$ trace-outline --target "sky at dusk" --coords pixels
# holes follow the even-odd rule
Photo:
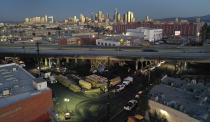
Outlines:
[[[171,17],[180,17],[201,16],[210,14],[210,0],[0,0],[0,21],[24,21],[24,17],[44,16],[45,14],[54,16],[56,20],[63,20],[71,16],[75,15],[79,17],[80,13],[82,13],[86,16],[90,16],[91,11],[95,13],[99,10],[103,10],[103,13],[108,13],[112,16],[116,7],[121,14],[121,15],[129,10],[133,11],[135,13],[135,17],[139,19],[145,19],[146,14],[147,15],[155,19]]]

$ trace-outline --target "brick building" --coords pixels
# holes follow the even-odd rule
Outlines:
[[[50,110],[51,112],[53,108],[52,95],[52,91],[46,85],[45,81],[43,80],[44,81],[39,81],[39,85],[42,82],[44,85],[39,86],[39,89],[34,86],[35,83],[36,85],[38,79],[35,78],[20,66],[16,64],[8,64],[4,65],[0,65],[0,121],[3,122],[48,122],[50,119]]]
[[[200,24],[198,23],[166,23],[168,22],[162,23],[157,23],[146,22],[142,23],[135,23],[121,24],[117,24],[113,25],[113,32],[119,33],[123,33],[123,32],[125,33],[127,29],[135,29],[139,27],[147,27],[152,28],[163,29],[163,36],[169,36],[174,35],[175,31],[179,31],[181,32],[180,34],[184,36],[196,36],[200,30]]]

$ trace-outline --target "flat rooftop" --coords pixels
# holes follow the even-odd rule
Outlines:
[[[167,77],[163,79],[161,84],[153,87],[150,92],[149,94],[150,98],[151,99],[157,102],[165,105],[182,112],[185,113],[194,118],[200,120],[204,122],[209,122],[210,120],[210,94],[210,88],[190,82],[176,78]]]
[[[45,91],[50,90],[49,88],[39,91],[35,89],[35,88],[33,85],[33,80],[35,80],[35,77],[33,76],[20,66],[20,65],[14,63],[12,64],[0,65],[0,108],[1,108],[19,101],[29,98],[33,96],[41,93]],[[3,91],[6,91],[4,90],[8,90],[10,91],[8,95],[3,95]]]

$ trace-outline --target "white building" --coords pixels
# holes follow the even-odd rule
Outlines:
[[[142,27],[140,27],[136,29],[127,29],[126,36],[133,36],[137,37],[144,38],[144,40],[148,40],[150,42],[154,42],[162,39],[162,29],[157,29]]]
[[[121,45],[120,40],[117,40],[109,38],[104,38],[106,39],[97,39],[96,41],[96,45],[99,46],[120,46]]]

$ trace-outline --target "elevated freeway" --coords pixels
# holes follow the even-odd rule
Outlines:
[[[39,45],[39,52],[40,56],[53,56],[57,57],[62,56],[110,56],[117,57],[136,58],[157,59],[163,59],[192,60],[201,60],[210,61],[210,48],[206,47],[160,47],[156,46],[152,47],[109,47],[87,46],[70,46],[50,45]],[[37,55],[37,45],[35,44],[0,44],[0,54],[6,56],[11,55],[13,56],[28,55],[32,56]]]

